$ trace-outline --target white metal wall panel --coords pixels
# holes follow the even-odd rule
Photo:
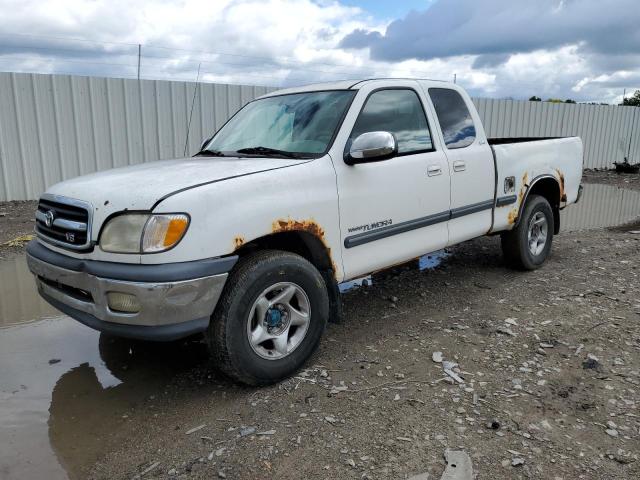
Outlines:
[[[156,160],[183,156],[188,122],[191,117],[187,154],[193,154],[204,140],[218,129],[240,108],[251,99],[274,90],[268,87],[229,85],[204,83],[198,84],[194,102],[195,83],[53,75],[0,73],[0,201],[9,200],[35,199],[50,185],[59,181],[98,170]],[[580,135],[585,146],[585,168],[608,168],[628,155],[631,162],[640,162],[640,108],[628,107],[486,99],[478,97],[475,102],[489,137],[554,136]]]
[[[583,140],[585,156],[585,168],[611,168],[614,161],[621,162],[627,155],[631,163],[640,162],[640,108],[602,105],[571,104],[475,98],[474,100],[484,124],[489,137],[547,136],[580,136]]]
[[[192,155],[199,147],[203,139],[210,136],[234,113],[249,101],[275,89],[264,87],[199,83],[194,101],[195,83],[56,75],[0,73],[0,201],[35,199],[49,186],[59,181],[95,171],[161,159],[182,157],[184,153],[188,120],[193,106],[187,153]]]

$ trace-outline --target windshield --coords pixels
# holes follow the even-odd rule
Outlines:
[[[243,154],[287,156],[314,157],[325,153],[353,96],[356,91],[322,91],[276,96],[257,100],[248,104],[241,110],[225,125],[216,134],[205,148],[206,151],[225,153],[235,152]]]

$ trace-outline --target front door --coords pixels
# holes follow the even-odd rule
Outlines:
[[[416,82],[408,82],[404,88],[395,81],[392,88],[365,87],[360,90],[344,122],[342,131],[351,132],[347,137],[338,138],[347,151],[352,141],[363,132],[386,131],[395,135],[398,145],[398,155],[391,159],[349,166],[340,158],[333,158],[337,174],[341,233],[343,245],[343,262],[346,278],[354,278],[444,247],[448,242],[447,222],[449,214],[449,171],[446,157],[441,148],[435,148],[424,107],[424,93],[414,88]]]

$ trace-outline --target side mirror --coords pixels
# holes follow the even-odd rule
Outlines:
[[[345,153],[344,161],[349,165],[385,160],[397,155],[398,151],[397,141],[392,133],[384,131],[377,131],[364,133],[354,139],[349,149],[349,153]]]

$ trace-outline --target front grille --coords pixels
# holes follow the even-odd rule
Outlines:
[[[53,199],[44,197],[40,199],[36,213],[36,233],[44,239],[71,249],[82,249],[89,246],[90,208],[86,203],[60,197]]]

